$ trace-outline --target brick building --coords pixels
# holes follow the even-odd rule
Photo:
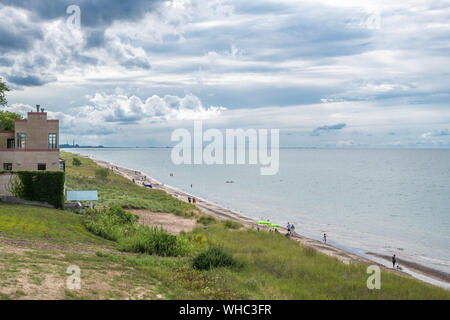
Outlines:
[[[28,170],[50,170],[52,171],[64,169],[64,162],[59,159],[59,120],[47,120],[47,113],[37,105],[36,112],[28,112],[27,119],[15,120],[15,131],[0,131],[0,170],[13,170],[17,171]]]

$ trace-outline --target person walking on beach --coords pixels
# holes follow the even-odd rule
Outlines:
[[[191,203],[191,197],[189,195],[188,200],[188,202]]]
[[[295,230],[295,227],[293,223],[291,226],[291,235],[293,235]]]
[[[196,199],[197,198],[193,197],[193,204],[196,204]]]
[[[291,226],[289,222],[288,221],[287,228],[289,234],[291,231]]]
[[[393,268],[395,268],[396,261],[396,257],[395,253],[392,257]]]
[[[327,239],[327,237],[326,233],[324,233],[323,238],[324,243],[326,243]]]

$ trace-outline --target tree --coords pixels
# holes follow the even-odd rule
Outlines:
[[[17,119],[21,119],[22,117],[18,114],[13,112],[3,111],[0,110],[0,130],[13,131],[14,129],[15,120]],[[10,90],[7,86],[2,80],[0,77],[0,106],[5,106],[7,105],[7,101],[5,95],[6,92],[10,91]]]
[[[11,131],[13,131],[15,126],[15,119],[19,119],[23,118],[19,114],[12,112],[4,111],[0,111],[0,130]]]
[[[6,106],[7,104],[7,100],[5,96],[5,93],[11,90],[7,87],[7,86],[2,80],[0,77],[0,106]]]

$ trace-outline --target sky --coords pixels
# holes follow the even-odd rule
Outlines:
[[[0,0],[0,76],[12,90],[7,96],[9,103],[6,109],[24,114],[39,104],[48,112],[49,118],[60,119],[60,143],[75,142],[84,145],[127,146],[173,146],[169,136],[178,127],[193,129],[193,120],[203,120],[204,129],[251,128],[280,129],[280,146],[337,148],[450,148],[450,1],[394,1],[312,0],[308,1],[188,0],[157,1],[141,0]],[[78,26],[76,9],[67,10],[72,4],[80,8]]]

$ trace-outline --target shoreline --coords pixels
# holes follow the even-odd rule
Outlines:
[[[430,268],[414,262],[402,259],[398,259],[402,264],[403,269],[401,271],[390,268],[390,257],[386,255],[370,252],[366,252],[365,256],[332,246],[321,241],[306,237],[295,232],[291,239],[297,241],[299,240],[302,244],[315,249],[320,252],[333,257],[346,264],[355,263],[375,264],[383,268],[387,271],[394,272],[398,274],[415,278],[424,282],[432,284],[450,290],[450,274],[442,271]],[[153,188],[163,190],[169,194],[182,201],[187,202],[187,196],[195,196],[197,200],[196,205],[205,214],[213,216],[219,219],[230,219],[241,223],[246,227],[255,229],[258,225],[262,231],[271,229],[257,224],[255,220],[246,217],[236,212],[209,201],[167,185],[139,171],[114,164],[110,162],[93,158],[82,154],[78,154],[79,156],[88,157],[101,167],[106,167],[141,186],[144,184],[151,184]],[[282,233],[286,233],[287,229],[283,227],[277,229]]]

